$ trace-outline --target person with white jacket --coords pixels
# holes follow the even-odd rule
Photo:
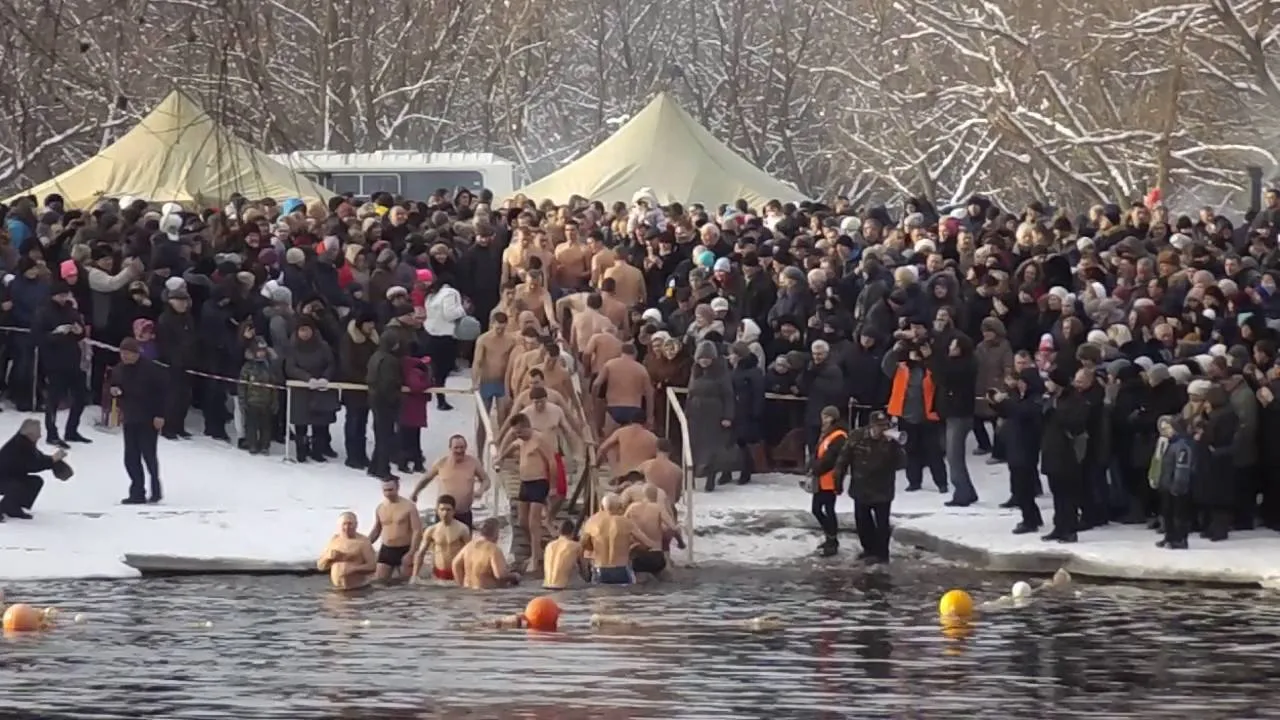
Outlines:
[[[457,322],[467,315],[460,292],[437,276],[428,284],[425,301],[425,318],[423,327],[427,337],[427,351],[430,357],[435,387],[444,387],[447,379],[456,366],[458,343],[455,334]],[[441,410],[452,410],[443,393],[436,393],[437,407]]]

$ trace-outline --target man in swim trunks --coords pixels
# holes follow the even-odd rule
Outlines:
[[[575,577],[589,578],[583,558],[581,544],[573,538],[574,529],[572,521],[566,520],[560,525],[558,537],[547,545],[544,555],[544,579],[543,588],[551,590],[567,590],[574,582]]]
[[[648,423],[651,427],[654,422],[654,385],[652,379],[644,365],[637,361],[635,345],[629,342],[622,345],[622,354],[604,363],[592,385],[592,393],[597,396],[603,393],[609,421],[606,425],[605,432],[610,433],[619,427],[632,424]]]
[[[544,435],[533,430],[528,417],[522,414],[513,416],[514,438],[497,453],[499,463],[511,455],[518,455],[518,476],[521,482],[517,503],[518,521],[529,533],[531,552],[527,570],[535,573],[541,562],[544,514],[551,489],[551,479],[557,468],[555,449]]]
[[[369,543],[377,543],[380,538],[382,543],[377,556],[376,580],[386,582],[398,571],[402,576],[408,576],[422,529],[422,522],[415,503],[399,495],[399,479],[393,476],[381,481],[383,500],[376,509],[374,525],[369,535]]]
[[[671,460],[673,449],[671,442],[664,438],[657,442],[657,456],[641,463],[638,469],[643,475],[646,482],[658,486],[665,494],[669,503],[673,518],[678,518],[676,507],[682,496],[684,475],[680,466]]]
[[[660,580],[668,565],[667,551],[671,540],[675,540],[678,547],[684,548],[684,541],[664,503],[660,501],[660,490],[655,486],[646,484],[641,486],[641,497],[626,508],[624,516],[632,521],[640,532],[650,538],[658,541],[658,545],[649,547],[637,546],[632,550],[632,568],[635,573],[647,573]]]
[[[437,477],[440,482],[440,494],[451,496],[455,501],[455,518],[470,529],[474,527],[472,509],[475,496],[487,493],[491,486],[491,480],[477,458],[469,455],[467,441],[462,435],[454,435],[449,438],[449,453],[435,462],[414,488],[409,499],[416,504],[422,491]]]
[[[368,538],[356,532],[358,522],[355,513],[345,512],[340,515],[338,532],[332,536],[318,560],[317,567],[321,572],[329,572],[333,587],[340,590],[355,590],[368,585],[377,569],[377,563],[372,544]]]
[[[470,589],[482,590],[518,584],[519,576],[508,569],[505,558],[497,543],[499,535],[499,525],[497,519],[489,518],[481,523],[478,533],[455,557],[452,564],[452,571],[455,579],[459,586]]]
[[[491,410],[494,403],[506,396],[506,377],[513,350],[518,343],[518,338],[507,332],[509,319],[505,312],[495,310],[491,316],[489,329],[476,340],[472,368],[472,381],[477,387],[487,410]]]
[[[590,530],[584,525],[582,549],[592,551],[596,570],[596,582],[600,584],[627,585],[634,583],[634,576],[631,569],[631,548],[636,545],[648,548],[659,547],[658,543],[638,529],[632,521],[624,516],[622,500],[617,494],[610,494],[605,497],[603,503],[605,515],[592,518]]]
[[[603,466],[607,463],[611,466],[611,477],[615,479],[623,477],[628,473],[639,468],[645,461],[653,459],[657,454],[658,437],[644,426],[640,424],[627,424],[620,427],[611,434],[598,448],[598,465]]]
[[[411,581],[419,580],[427,553],[433,551],[433,577],[439,580],[451,581],[455,580],[452,569],[453,561],[471,538],[470,528],[457,520],[455,515],[456,501],[452,496],[445,494],[438,497],[436,509],[437,522],[424,530],[418,552],[415,554]]]

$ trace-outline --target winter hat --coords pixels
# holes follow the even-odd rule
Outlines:
[[[1089,332],[1086,337],[1086,342],[1100,345],[1109,345],[1109,339],[1105,332],[1096,329]]]
[[[174,215],[180,215],[182,212],[182,207],[180,204],[173,202],[168,202],[161,206],[161,216]],[[121,207],[125,207],[123,203]]]
[[[388,288],[386,292],[386,298],[390,300],[399,295],[408,295],[408,290],[401,286],[395,285]]]
[[[185,300],[190,300],[190,296],[185,284],[175,289],[170,289],[167,295],[167,299],[172,300],[176,299]]]
[[[713,272],[726,273],[731,272],[731,261],[727,258],[720,258],[714,261],[713,268]]]
[[[1225,296],[1229,298],[1239,294],[1239,287],[1236,282],[1228,278],[1223,278],[1218,281],[1217,286]]]
[[[79,270],[76,264],[73,260],[64,260],[59,266],[59,276],[64,280],[74,285],[79,275]]]
[[[1209,348],[1208,353],[1211,357],[1223,357],[1227,355],[1228,349],[1226,345],[1222,344],[1215,344]]]
[[[1206,318],[1212,321],[1216,319],[1217,315],[1215,310],[1211,308],[1206,308],[1202,311],[1201,315]]]
[[[134,320],[132,327],[132,333],[135,337],[145,334],[153,334],[155,329],[154,322],[146,318],[139,318]]]
[[[1186,385],[1191,381],[1193,376],[1191,371],[1185,364],[1179,364],[1168,367],[1168,373],[1179,385]]]
[[[167,278],[163,287],[170,292],[180,289],[185,288],[186,284],[185,280],[181,277],[177,276]]]
[[[722,297],[717,297],[711,300],[710,305],[711,309],[715,312],[727,312],[730,306],[728,300]]]
[[[179,241],[182,227],[182,219],[180,215],[174,214],[163,215],[160,221],[159,231],[164,233],[169,241]]]
[[[1145,370],[1148,381],[1152,386],[1168,380],[1171,376],[1168,368],[1162,364],[1153,364]],[[1141,360],[1146,358],[1138,358]]]
[[[1041,336],[1038,346],[1038,350],[1042,352],[1051,352],[1055,350],[1055,343],[1052,335],[1046,333]]]
[[[758,323],[754,320],[750,318],[744,318],[739,327],[739,330],[742,340],[749,343],[757,341],[761,333]]]
[[[858,232],[861,227],[861,220],[856,216],[846,216],[840,221],[839,230],[842,235],[852,235]]]
[[[1095,246],[1093,241],[1091,238],[1083,237],[1076,240],[1076,249],[1082,253],[1092,251]]]
[[[841,416],[840,410],[837,407],[828,405],[822,408],[820,412],[821,417],[828,418],[834,422],[839,420]]]
[[[343,252],[347,263],[353,264],[356,263],[361,253],[367,250],[367,247],[353,243],[345,247]]]
[[[1213,355],[1201,354],[1190,359],[1200,368],[1200,373],[1204,374],[1208,372],[1213,362]]]
[[[1181,233],[1176,233],[1171,236],[1169,243],[1174,249],[1180,252],[1184,252],[1193,245],[1193,240],[1188,236]]]
[[[696,254],[697,265],[706,268],[713,268],[716,259],[714,253],[706,248]]]
[[[932,253],[936,252],[936,245],[931,239],[923,238],[915,243],[913,248],[915,253],[919,254]]]
[[[663,322],[662,312],[656,308],[648,308],[642,314],[642,319],[648,322],[659,324]]]
[[[7,287],[12,283],[16,276],[11,273],[6,273],[3,277],[3,285]]]
[[[654,333],[650,337],[650,344],[654,346],[658,345],[661,341],[662,344],[671,339],[670,333],[664,330],[661,330]]]
[[[390,266],[396,259],[396,255],[394,251],[388,247],[381,250],[376,257],[376,264],[382,266]]]
[[[120,342],[119,349],[121,353],[132,353],[136,354],[140,352],[140,347],[138,341],[131,337],[127,337]]]
[[[295,212],[305,210],[305,205],[302,200],[295,198],[287,198],[281,205],[281,211],[280,213],[282,216],[291,214]]]
[[[304,251],[298,247],[288,248],[285,254],[285,262],[290,265],[304,265],[306,259]]]
[[[694,356],[695,360],[706,359],[714,359],[718,356],[718,352],[714,343],[704,340],[698,344],[696,351]]]
[[[1140,356],[1135,358],[1133,362],[1144,371],[1149,371],[1157,365],[1148,356]]]
[[[431,270],[426,268],[421,268],[416,270],[415,277],[418,282],[428,284],[432,283],[434,276]]]
[[[1049,295],[1057,298],[1065,304],[1070,296],[1069,290],[1061,286],[1053,286],[1048,292]]]
[[[279,253],[273,248],[265,248],[258,253],[257,260],[265,267],[273,267],[279,264]]]
[[[276,280],[267,280],[260,290],[260,295],[269,300],[272,298],[273,291],[280,285]]]
[[[1197,379],[1192,381],[1188,385],[1188,395],[1194,397],[1202,397],[1208,394],[1214,385],[1210,381],[1202,379]]]
[[[256,282],[256,278],[251,272],[245,271],[240,271],[235,274],[236,281],[248,288],[252,288]]]
[[[1120,358],[1107,363],[1105,367],[1107,375],[1111,377],[1117,376],[1124,367],[1132,367],[1132,364],[1128,359]]]
[[[292,291],[287,287],[278,285],[271,289],[270,298],[273,303],[285,305],[292,305],[293,300]]]

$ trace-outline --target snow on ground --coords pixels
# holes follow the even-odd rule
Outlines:
[[[95,430],[87,421],[83,430],[95,444],[74,446],[68,459],[77,474],[67,483],[48,478],[31,520],[0,523],[0,579],[134,577],[138,573],[122,563],[124,554],[157,554],[203,559],[232,558],[257,562],[310,563],[334,529],[339,511],[356,510],[366,530],[380,496],[377,482],[339,462],[295,464],[284,462],[281,446],[275,445],[272,458],[255,457],[199,436],[187,441],[160,441],[160,459],[166,500],[159,506],[120,506],[128,487],[119,435]],[[967,509],[946,508],[926,473],[925,490],[906,494],[901,474],[894,512],[899,538],[945,553],[959,549],[982,556],[985,566],[1024,570],[1061,564],[1077,572],[1109,577],[1207,580],[1269,584],[1280,584],[1280,534],[1264,531],[1234,533],[1227,543],[1211,543],[1194,538],[1188,552],[1155,549],[1156,535],[1145,528],[1115,525],[1081,534],[1077,545],[1044,544],[1036,535],[1012,536],[1018,513],[995,507],[1008,497],[1006,469],[971,457],[970,471],[982,500]],[[776,566],[811,556],[820,537],[809,511],[809,496],[799,488],[796,476],[760,475],[747,486],[732,485],[694,494],[695,562]],[[442,454],[452,433],[473,437],[475,417],[471,398],[455,395],[453,412],[431,410],[422,443],[428,459]],[[10,410],[0,414],[0,442],[12,435],[25,415]],[[836,505],[843,527],[852,527],[852,500],[843,495]],[[419,504],[430,508],[436,495],[429,489]],[[1051,515],[1051,499],[1040,500],[1047,521]],[[340,424],[334,426],[335,448],[341,452]],[[195,416],[187,425],[193,433],[203,427]],[[857,547],[851,534],[845,541],[845,553]]]

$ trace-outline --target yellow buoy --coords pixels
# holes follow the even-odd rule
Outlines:
[[[970,595],[965,591],[958,589],[952,589],[945,593],[939,601],[939,614],[944,618],[968,618],[973,614],[974,604]]]

